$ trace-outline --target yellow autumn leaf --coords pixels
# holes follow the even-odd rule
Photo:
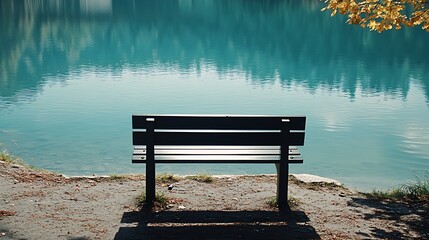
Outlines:
[[[375,20],[371,20],[367,25],[370,29],[375,29],[377,26],[378,25],[376,21]]]
[[[347,23],[359,25],[380,32],[392,29],[401,29],[402,25],[407,27],[421,25],[424,30],[429,31],[429,0],[325,0],[326,5],[321,11],[331,10],[331,16],[335,16],[338,11],[341,14],[349,16],[348,17]]]

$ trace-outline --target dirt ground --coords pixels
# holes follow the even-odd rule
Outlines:
[[[144,189],[144,177],[138,176],[95,178],[68,178],[50,173],[32,170],[0,161],[0,240],[9,239],[64,239],[73,240],[96,239],[334,239],[429,239],[428,203],[389,202],[369,199],[360,193],[354,192],[331,183],[313,182],[305,183],[291,177],[289,192],[292,197],[292,212],[284,214],[266,203],[276,195],[276,176],[217,176],[211,184],[183,178],[173,184],[173,188],[168,190],[169,183],[159,183],[156,191],[163,192],[168,199],[168,208],[150,213],[138,206],[137,199]]]

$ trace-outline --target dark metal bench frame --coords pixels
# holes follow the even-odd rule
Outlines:
[[[303,159],[296,146],[304,146],[306,116],[266,116],[259,115],[255,116],[245,115],[133,115],[132,120],[134,149],[132,163],[146,163],[146,199],[148,206],[152,206],[155,198],[155,164],[160,163],[255,163],[262,164],[267,163],[276,164],[277,172],[277,202],[280,210],[288,210],[288,176],[290,163],[303,163]]]

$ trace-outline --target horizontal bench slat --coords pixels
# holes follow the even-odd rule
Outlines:
[[[156,155],[155,158],[155,163],[279,163],[280,159],[279,155],[262,156],[258,155],[246,155],[242,156],[236,155],[177,155]],[[146,163],[146,155],[133,155],[132,163]],[[289,156],[289,163],[302,163],[303,161],[302,156]]]
[[[215,154],[218,155],[271,155],[276,155],[280,154],[278,150],[155,150],[155,154],[158,155],[169,155],[173,154],[178,155],[206,155],[204,154],[211,155]]]
[[[164,160],[217,160],[279,160],[281,156],[277,155],[156,155],[155,157],[155,161]],[[145,157],[145,155],[140,155],[142,157]],[[139,155],[135,155],[135,156],[139,156]]]
[[[228,133],[186,132],[156,132],[154,142],[155,145],[263,145],[268,146],[277,145],[281,145],[283,140],[281,133],[269,132]],[[289,138],[289,145],[298,146],[302,146],[304,143],[304,132],[292,132],[288,134]],[[148,142],[148,132],[133,132],[133,145],[146,145]]]
[[[280,163],[280,161],[272,160],[263,161],[257,160],[251,161],[253,160],[226,160],[228,161],[220,160],[208,160],[204,161],[180,160],[166,160],[164,161],[155,161],[155,163],[160,164],[158,163],[171,164],[184,164],[182,163],[191,164],[276,164]],[[302,164],[304,160],[291,160],[287,163],[292,164]],[[145,161],[135,160],[133,160],[132,163],[146,163]]]
[[[241,149],[155,149],[155,155],[173,155],[171,154],[178,155],[279,155],[281,150],[277,149],[257,150]],[[146,149],[135,149],[132,154],[138,155],[142,155],[146,154]],[[298,150],[289,150],[289,155],[296,155],[300,154]]]
[[[230,150],[234,149],[243,150],[280,150],[280,146],[238,146],[240,145],[234,146],[220,146],[222,145],[215,146],[193,145],[188,145],[184,146],[178,145],[159,145],[154,147],[156,148],[154,149],[161,149],[165,150],[170,149],[186,149],[205,150],[203,149],[210,150],[221,149]],[[133,150],[137,150],[146,149],[146,145],[135,145]],[[289,149],[292,150],[297,150],[299,149],[295,146],[290,146]]]
[[[288,126],[293,130],[305,130],[305,126],[306,116],[251,116],[229,115],[132,115],[132,123],[133,129],[146,129],[147,125],[146,118],[154,118],[155,129],[231,129],[235,130],[242,129],[252,129],[256,130],[261,129],[270,130],[276,130],[281,129],[282,123],[283,125],[282,119],[289,119]]]

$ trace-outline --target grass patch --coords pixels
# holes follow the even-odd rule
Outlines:
[[[373,190],[371,193],[366,193],[365,195],[371,198],[382,199],[394,200],[419,199],[429,199],[429,171],[428,171],[424,180],[417,178],[417,181],[409,184],[405,184],[398,187],[393,188],[386,191]]]
[[[197,174],[199,175],[194,175],[188,176],[185,178],[200,182],[208,183],[212,183],[214,180],[214,179],[211,175],[205,174]]]
[[[38,172],[50,174],[60,175],[60,174],[54,171],[50,171],[48,170],[42,169],[33,165],[28,164],[26,163],[21,159],[12,155],[8,152],[5,150],[4,150],[0,152],[0,161],[2,161],[6,163],[7,164],[16,165],[26,169],[31,170]]]
[[[292,196],[291,195],[288,199],[289,206],[292,207],[297,207],[300,203],[299,199],[296,198]]]
[[[23,166],[27,168],[35,169],[35,167],[25,164],[23,160],[10,154],[7,150],[3,149],[0,149],[0,161],[3,161],[9,164],[14,164]]]
[[[21,166],[27,169],[35,170],[35,171],[51,173],[50,171],[44,170],[36,167],[32,165],[30,165],[26,163],[21,159],[11,154],[5,149],[0,145],[0,161],[2,161],[8,164],[13,164]]]
[[[346,190],[346,189],[343,185],[339,185],[335,183],[331,182],[312,182],[308,183],[303,183],[307,189],[318,191],[322,189],[332,189],[330,190],[339,189]]]
[[[288,203],[291,208],[293,207],[297,207],[300,203],[300,201],[296,198],[292,196],[288,196]],[[270,197],[266,202],[267,205],[273,208],[277,208],[278,206],[277,197]]]
[[[278,205],[277,199],[276,197],[272,197],[270,198],[266,201],[266,203],[267,205],[273,208],[276,208]]]
[[[110,175],[108,179],[112,181],[114,181],[125,180],[126,178],[126,176],[122,175],[113,174],[111,175]]]
[[[370,193],[365,194],[369,197],[379,199],[401,199],[405,197],[406,195],[404,191],[399,188],[393,188],[386,191],[374,190]]]
[[[7,163],[14,164],[18,164],[18,162],[22,162],[21,160],[13,156],[6,150],[2,150],[0,153],[0,161],[3,161]]]
[[[169,184],[177,182],[181,179],[179,178],[181,177],[175,176],[172,174],[164,173],[156,176],[156,180],[158,183]]]
[[[164,208],[166,207],[168,202],[168,198],[162,193],[156,192],[155,195],[154,205],[160,208]],[[142,206],[146,205],[146,199],[147,201],[146,195],[145,188],[139,196],[138,199],[139,204]]]

